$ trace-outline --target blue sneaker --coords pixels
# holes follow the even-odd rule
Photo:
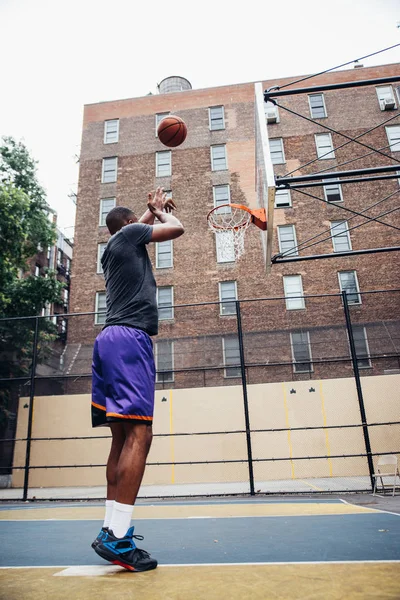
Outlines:
[[[94,550],[99,543],[104,540],[109,530],[108,527],[102,527],[98,535],[94,541],[92,542],[91,546]]]
[[[133,534],[135,528],[132,526],[123,538],[117,538],[109,528],[104,538],[94,548],[95,552],[104,559],[112,563],[123,567],[128,570],[139,572],[155,569],[158,565],[157,560],[151,558],[150,554],[144,550],[137,548],[132,538],[139,540],[144,540],[143,536]]]

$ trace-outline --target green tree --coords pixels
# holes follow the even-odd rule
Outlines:
[[[55,272],[48,271],[45,277],[36,277],[31,275],[19,277],[20,270],[27,272],[28,262],[37,252],[39,247],[46,249],[55,242],[56,232],[47,215],[48,206],[45,193],[38,181],[36,163],[32,158],[24,144],[9,137],[4,137],[0,146],[0,318],[5,319],[38,315],[46,304],[60,301],[62,284],[57,281]],[[0,378],[20,377],[29,373],[32,361],[32,352],[34,325],[34,319],[0,321]],[[3,381],[0,386],[0,432],[4,431],[10,415],[11,386]],[[54,325],[47,320],[40,318],[39,337],[39,360],[42,359],[48,342],[55,338],[56,332]]]

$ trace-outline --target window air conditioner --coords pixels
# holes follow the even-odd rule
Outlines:
[[[395,100],[391,98],[387,99],[389,98],[385,99],[383,99],[382,104],[382,110],[391,110],[396,108]]]
[[[277,123],[278,121],[278,119],[277,110],[274,108],[266,111],[267,124],[268,123]]]

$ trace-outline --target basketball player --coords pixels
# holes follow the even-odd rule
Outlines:
[[[130,209],[122,207],[113,208],[107,216],[106,223],[111,235],[101,261],[105,278],[107,311],[105,325],[95,342],[93,354],[92,377],[92,427],[108,425],[112,433],[112,443],[107,465],[107,494],[105,522],[92,546],[98,555],[114,564],[120,565],[131,571],[144,571],[157,568],[157,562],[147,552],[136,547],[133,538],[144,539],[133,534],[135,528],[130,526],[134,505],[145,469],[146,459],[151,445],[155,382],[155,368],[151,336],[158,334],[158,313],[156,299],[156,285],[146,247],[149,242],[161,242],[177,238],[184,233],[183,225],[170,213],[176,207],[172,199],[167,199],[161,187],[148,197],[148,211],[138,220]],[[161,223],[154,225],[155,216]]]

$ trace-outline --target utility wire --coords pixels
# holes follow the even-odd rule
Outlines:
[[[316,158],[284,175],[282,177],[287,177],[317,161],[322,159],[333,151],[334,152],[338,150],[351,143],[351,141],[347,141],[339,146],[335,147],[330,151],[326,153],[321,156]],[[364,136],[378,128],[395,119],[400,116],[399,112],[393,116],[379,124],[360,134],[353,139],[356,140]],[[391,144],[382,148],[378,149],[378,151],[394,145]],[[400,142],[396,142],[395,145],[400,144]],[[371,153],[369,153],[364,156],[367,156]],[[320,124],[314,121],[316,124]],[[357,160],[356,158],[351,160]],[[338,166],[333,168],[338,168],[339,164]]]
[[[276,86],[273,88],[278,90],[301,82],[318,76],[343,67],[348,65],[370,57],[392,49],[400,46],[400,44],[396,44],[386,48],[353,60],[331,68],[324,71],[295,80],[281,86]]]
[[[339,164],[333,167],[328,167],[314,174],[318,175],[327,171],[331,171],[332,169],[336,169],[340,167],[344,166],[356,161],[372,155],[375,152],[373,151],[365,154]],[[400,144],[400,142],[396,142],[395,144],[389,144],[378,149],[380,150],[384,150],[392,146]],[[336,180],[339,181],[343,181],[344,184],[346,180]]]
[[[337,131],[327,126],[320,123],[316,123],[314,120],[307,117],[290,109],[289,108],[278,103],[275,103],[278,107],[305,120],[314,124],[317,124],[324,129],[341,136],[349,140],[369,149],[394,161],[400,164],[400,160],[399,160],[372,147],[357,140],[357,138],[352,138],[343,133]],[[328,153],[332,152],[332,149]]]
[[[347,223],[354,219],[358,216],[362,216],[364,218],[368,221],[361,224],[367,224],[370,218],[368,215],[364,215],[363,213],[388,200],[392,198],[391,197],[400,192],[400,189],[399,189],[389,195],[366,208],[358,215],[354,215],[347,219]],[[331,228],[325,230],[302,242],[298,244],[292,248],[282,253],[278,254],[278,256],[283,256],[294,249],[299,250],[304,250],[303,246],[314,240],[322,235],[331,231]],[[377,218],[378,218],[383,215],[378,215]]]

